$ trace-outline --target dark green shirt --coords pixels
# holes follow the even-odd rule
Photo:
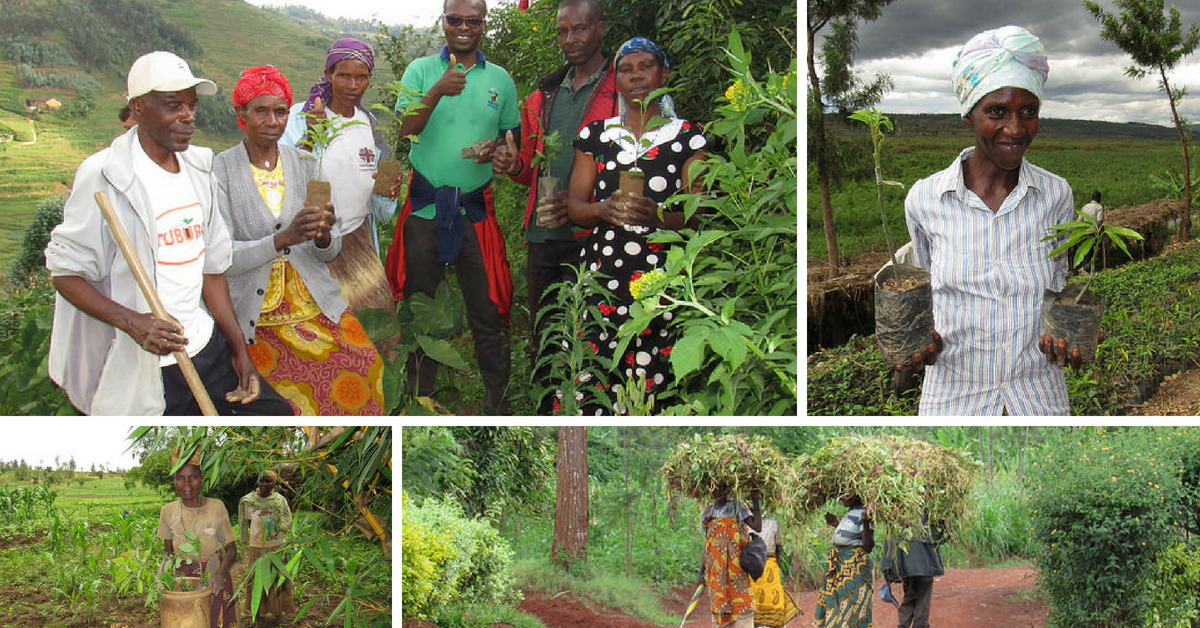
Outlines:
[[[540,172],[542,176],[553,176],[559,179],[560,190],[568,187],[574,163],[575,152],[572,143],[577,135],[594,86],[605,70],[605,65],[602,66],[576,90],[572,90],[572,78],[576,69],[569,70],[558,88],[546,123],[546,133],[549,134],[557,130],[560,136],[560,149],[554,159]],[[530,219],[526,237],[527,242],[539,243],[551,240],[574,240],[573,227],[570,223],[554,229],[537,226],[537,218],[535,213]],[[543,195],[539,190],[538,197]]]

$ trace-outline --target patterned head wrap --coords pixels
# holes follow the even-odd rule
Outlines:
[[[370,45],[356,38],[343,38],[335,41],[328,50],[325,65],[325,70],[330,70],[340,61],[351,59],[363,62],[367,67],[369,71],[373,71],[375,64],[373,50]],[[320,97],[326,105],[332,95],[332,86],[326,77],[322,76],[312,87],[302,111],[307,112],[312,109],[315,98]]]
[[[670,63],[662,48],[652,41],[643,37],[634,37],[622,44],[614,56],[612,68],[615,74],[618,63],[626,56],[632,53],[639,52],[649,53],[655,57],[663,68],[670,68]],[[671,95],[664,94],[658,100],[661,113],[664,118],[672,118],[677,117]],[[623,97],[618,94],[619,113],[623,119],[628,106]]]
[[[1043,46],[1038,38],[1024,28],[1011,25],[977,34],[968,41],[959,52],[953,64],[953,78],[955,91],[961,105],[961,116],[965,119],[978,101],[991,92],[1008,87],[1015,87],[1027,90],[1041,100],[1044,85],[1049,69]]]
[[[292,104],[293,93],[289,83],[279,70],[272,65],[268,65],[247,69],[242,72],[233,90],[232,97],[232,104],[234,108],[239,108],[255,98],[265,95],[272,95],[280,97],[286,102],[289,108]],[[240,117],[238,122],[242,129],[247,130],[243,121]]]
[[[193,452],[189,460],[185,464],[185,465],[189,464],[197,466],[199,469],[201,460],[200,457],[199,446]],[[174,466],[178,461],[180,457],[180,452],[178,447],[172,448],[172,466]]]

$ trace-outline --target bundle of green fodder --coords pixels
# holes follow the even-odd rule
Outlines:
[[[758,488],[768,503],[782,504],[786,493],[795,486],[795,474],[787,458],[783,456],[767,437],[730,434],[715,436],[711,432],[702,436],[697,434],[677,444],[660,470],[669,490],[686,495],[703,503],[711,501],[713,489],[723,484],[734,498],[748,504],[752,489]]]
[[[894,436],[846,436],[834,439],[810,456],[801,457],[793,464],[799,481],[791,516],[800,519],[828,506],[829,501],[848,493],[856,494],[869,510],[876,526],[898,537],[907,538],[919,532],[924,516],[930,522],[953,522],[964,514],[979,464],[965,452],[939,446],[921,440]]]

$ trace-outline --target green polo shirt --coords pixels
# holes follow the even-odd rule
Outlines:
[[[576,138],[594,86],[606,69],[604,64],[584,82],[577,91],[572,89],[572,78],[576,69],[569,70],[558,87],[545,127],[547,133],[558,131],[561,138],[560,151],[544,170],[540,174],[557,177],[563,190],[568,186],[573,168],[575,152],[572,142]],[[538,226],[535,215],[529,222],[526,237],[527,242],[540,243],[552,240],[574,240],[574,226],[569,223],[554,229]]]
[[[466,71],[466,86],[463,92],[455,96],[443,96],[433,110],[424,129],[410,148],[411,164],[436,187],[457,187],[467,193],[489,182],[492,176],[491,163],[478,164],[461,156],[461,150],[477,141],[495,139],[506,129],[519,129],[520,123],[516,88],[508,72],[500,66],[486,61],[480,51],[476,64]],[[400,83],[413,91],[397,100],[397,113],[427,92],[445,72],[449,64],[449,51],[444,46],[441,54],[415,59],[404,72]],[[434,204],[414,209],[413,215],[431,220],[436,214]]]

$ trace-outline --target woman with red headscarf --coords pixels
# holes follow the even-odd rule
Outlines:
[[[213,168],[219,184],[218,205],[234,239],[233,264],[226,274],[238,319],[249,342],[249,350],[262,376],[304,415],[378,414],[382,412],[382,360],[344,299],[327,265],[339,255],[342,243],[332,204],[321,207],[304,207],[305,183],[314,173],[315,163],[291,146],[278,142],[287,122],[293,94],[289,83],[273,65],[244,70],[233,91],[232,105],[247,138],[216,157]]]

